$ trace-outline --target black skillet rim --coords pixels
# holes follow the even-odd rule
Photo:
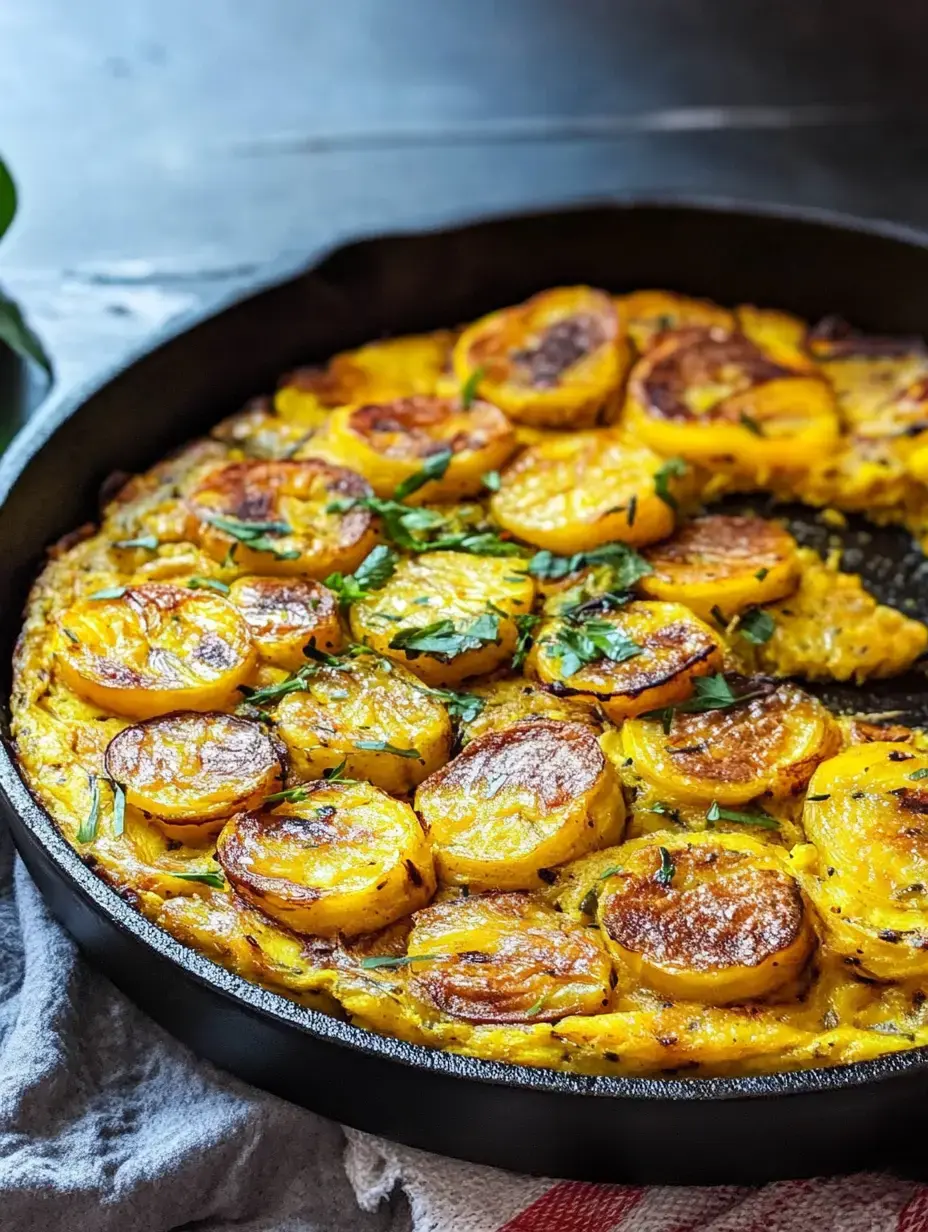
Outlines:
[[[928,1067],[928,1045],[836,1066],[737,1077],[669,1078],[591,1076],[480,1059],[413,1044],[358,1027],[303,1006],[228,971],[154,925],[89,868],[57,830],[49,815],[34,799],[20,775],[6,739],[0,749],[0,787],[11,808],[71,883],[71,890],[144,947],[177,965],[187,977],[259,1017],[267,1017],[317,1039],[421,1071],[431,1071],[453,1078],[548,1093],[658,1102],[737,1100],[840,1090],[880,1083]],[[748,216],[770,220],[785,219],[888,239],[928,250],[928,234],[903,224],[868,220],[830,210],[740,201],[730,198],[665,195],[653,197],[594,198],[565,207],[446,220],[383,235],[373,232],[330,245],[296,264],[289,262],[270,265],[261,278],[206,306],[174,318],[152,338],[77,387],[52,396],[20,432],[0,460],[0,506],[46,440],[90,398],[138,360],[237,303],[307,273],[335,253],[373,239],[395,239],[434,231],[461,230],[483,223],[607,209],[629,211],[658,209]]]

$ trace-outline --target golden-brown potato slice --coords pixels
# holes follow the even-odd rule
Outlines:
[[[626,430],[658,452],[710,465],[739,468],[754,479],[764,480],[774,469],[802,469],[821,453],[831,451],[838,439],[838,418],[832,389],[819,374],[780,362],[742,333],[694,329],[667,335],[632,369],[622,421]]]
[[[539,680],[565,697],[579,697],[598,702],[605,714],[614,722],[686,699],[693,691],[693,679],[720,669],[723,648],[718,635],[687,608],[677,604],[640,601],[577,626],[565,618],[547,621],[541,626],[528,664]],[[604,645],[600,652],[588,643],[591,636]]]
[[[734,691],[751,699],[740,705],[698,713],[676,713],[669,734],[658,719],[634,718],[626,722],[622,730],[623,751],[633,760],[635,772],[664,796],[674,801],[710,804],[713,800],[724,806],[740,805],[765,793],[779,799],[802,791],[818,763],[836,753],[842,739],[837,724],[822,704],[792,684],[775,685],[765,680],[744,680]]]
[[[108,597],[81,599],[59,616],[55,650],[56,669],[68,687],[97,706],[129,717],[143,719],[180,709],[207,711],[224,707],[251,675],[256,662],[256,650],[246,622],[230,601],[218,595],[167,584],[148,583],[138,586],[113,588]]]
[[[674,507],[657,494],[656,478],[665,466],[664,459],[615,430],[604,429],[557,436],[526,449],[504,473],[500,490],[491,499],[491,512],[500,525],[523,540],[565,556],[615,541],[634,545],[647,544],[671,534],[674,524]],[[685,486],[679,475],[666,475],[667,490],[675,502]]]
[[[851,747],[819,766],[810,783],[803,814],[803,826],[818,856],[810,862],[798,854],[799,865],[811,864],[804,881],[821,915],[830,947],[845,958],[845,962],[881,979],[924,978],[928,973],[928,754],[891,742],[874,742]]]
[[[586,698],[563,698],[540,687],[537,683],[523,677],[514,677],[476,685],[469,691],[482,701],[482,708],[474,717],[462,722],[458,733],[463,744],[492,731],[501,731],[518,722],[545,719],[569,722],[582,722],[598,733],[602,731],[603,721],[597,705]]]
[[[345,776],[367,780],[394,794],[407,793],[448,759],[452,741],[451,721],[443,705],[426,692],[415,676],[389,661],[370,655],[352,659],[342,668],[320,667],[306,682],[303,690],[284,696],[276,709],[277,731],[288,747],[292,767],[299,778],[314,779],[344,763]]]
[[[678,835],[662,833],[629,842],[616,851],[616,871],[602,880],[597,913],[602,933],[619,966],[619,987],[630,981],[643,983],[671,999],[723,1004],[769,996],[800,971],[812,951],[815,935],[800,890],[780,849],[740,835],[724,834]]]
[[[809,355],[807,345],[808,328],[806,322],[800,318],[778,310],[758,308],[752,305],[740,305],[736,310],[737,328],[770,359],[797,371],[814,372],[815,367]]]
[[[240,451],[239,456],[269,460],[287,458],[306,439],[308,430],[304,425],[286,419],[277,413],[268,399],[259,398],[254,400],[241,411],[223,420],[212,429],[211,436],[229,446],[231,450]]]
[[[630,351],[613,304],[605,293],[586,287],[566,287],[545,291],[520,305],[491,313],[464,330],[454,348],[454,372],[462,385],[479,372],[478,391],[514,421],[541,427],[587,427],[614,411],[619,388],[629,364]]]
[[[419,786],[415,803],[431,834],[441,880],[481,889],[528,889],[542,884],[539,872],[616,841],[623,831],[625,812],[620,784],[594,733],[583,724],[541,720],[517,723],[503,731],[491,732],[469,743],[463,752]]]
[[[223,827],[217,843],[217,857],[227,878],[240,895],[298,933],[354,936],[380,928],[428,902],[435,888],[432,855],[422,826],[410,807],[364,782],[318,782],[307,786],[305,799],[268,810],[239,813]]]
[[[614,301],[621,321],[625,324],[629,336],[638,353],[644,353],[666,332],[689,327],[720,328],[728,331],[735,327],[735,321],[732,313],[708,300],[696,299],[672,292],[659,290],[642,290],[616,297]]]
[[[379,497],[392,497],[398,486],[418,473],[433,456],[450,451],[451,456],[443,475],[429,482],[407,498],[407,502],[448,501],[479,494],[483,489],[483,475],[501,467],[516,448],[515,432],[503,412],[481,399],[464,409],[459,398],[419,395],[385,401],[355,404],[333,412],[324,435],[324,446],[329,456],[363,474]]]
[[[565,1016],[601,1013],[610,1004],[612,971],[608,956],[590,932],[529,895],[517,893],[489,893],[438,903],[416,914],[408,942],[410,992],[433,1011],[477,1023],[525,1023],[555,1021]]]
[[[441,550],[402,560],[391,579],[379,590],[352,606],[350,620],[353,636],[408,667],[429,685],[447,685],[491,671],[512,657],[518,638],[515,616],[529,612],[534,599],[534,582],[519,569],[525,567],[511,558],[484,557]]]
[[[247,622],[261,657],[264,661],[290,671],[305,665],[304,647],[312,640],[318,650],[328,653],[336,652],[344,647],[345,637],[339,617],[338,603],[335,594],[316,580],[263,577],[243,577],[235,581],[230,588],[229,599],[239,610]]]
[[[240,810],[257,807],[265,797],[282,787],[283,773],[279,749],[265,727],[253,721],[221,713],[177,712],[122,729],[110,742],[105,753],[105,769],[109,778],[123,787],[127,803],[148,813],[170,834],[185,839],[198,834]]]
[[[206,474],[190,496],[192,529],[204,550],[219,562],[231,561],[242,573],[304,575],[321,579],[335,571],[351,573],[376,544],[377,532],[375,516],[361,504],[342,511],[331,507],[341,501],[359,501],[372,494],[368,483],[356,473],[318,459],[266,462],[257,460],[231,463]]]
[[[639,589],[650,598],[684,604],[705,620],[710,620],[719,610],[727,621],[748,607],[773,601],[791,593],[798,583],[799,569],[796,541],[780,524],[756,517],[721,515],[710,515],[687,522],[669,539],[647,550],[644,555],[654,571],[640,580]]]
[[[323,426],[332,408],[363,400],[388,399],[434,393],[449,368],[454,335],[447,330],[424,335],[413,335],[378,341],[335,356],[325,368],[308,368],[300,369],[284,377],[275,397],[275,408],[282,417],[313,427]]]
[[[752,647],[739,640],[738,653],[754,670],[809,679],[863,680],[893,676],[907,669],[928,647],[928,630],[924,624],[880,603],[864,589],[859,575],[842,572],[832,564],[821,560],[813,549],[799,549],[801,571],[798,589],[791,596],[766,608],[775,628],[770,639]]]

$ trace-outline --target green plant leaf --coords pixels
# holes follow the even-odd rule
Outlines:
[[[44,370],[50,379],[53,377],[53,367],[50,359],[38,337],[26,321],[21,310],[17,304],[0,289],[0,340],[21,357],[32,360]]]
[[[5,163],[0,158],[0,239],[2,237],[10,225],[16,213],[17,205],[17,196],[15,184]]]

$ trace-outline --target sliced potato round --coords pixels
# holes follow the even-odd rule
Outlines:
[[[489,314],[463,331],[454,348],[454,374],[463,385],[477,372],[480,395],[501,409],[511,420],[540,427],[587,427],[614,412],[618,392],[629,363],[630,351],[612,302],[605,293],[586,287],[565,287],[545,291],[522,304]]]
[[[207,711],[222,708],[252,673],[258,656],[247,624],[235,607],[222,596],[168,584],[147,583],[114,590],[112,597],[80,599],[59,617],[55,657],[56,669],[69,688],[97,706],[130,717],[143,719],[180,709]]]
[[[801,469],[837,443],[839,427],[833,391],[819,374],[784,364],[743,334],[711,329],[692,329],[665,336],[632,370],[622,422],[628,431],[657,451],[710,465],[737,466],[761,480],[773,469]]]
[[[693,678],[718,671],[722,663],[722,645],[718,634],[681,604],[638,601],[579,626],[563,618],[543,622],[528,663],[539,680],[565,697],[578,697],[598,702],[604,713],[615,722],[687,699],[693,691]],[[605,652],[580,666],[571,646],[590,632],[612,647],[610,658]]]
[[[339,617],[338,600],[329,589],[316,580],[252,576],[240,578],[231,585],[229,596],[248,624],[262,660],[292,672],[305,664],[304,647],[312,640],[317,649],[331,654],[344,646],[345,636]]]
[[[783,597],[795,590],[799,575],[797,544],[791,535],[778,524],[758,517],[722,515],[711,515],[693,519],[680,527],[672,537],[648,549],[644,555],[654,571],[640,580],[638,589],[651,598],[684,604],[705,620],[712,619],[715,608],[728,620],[748,607],[769,602]]]
[[[586,725],[541,719],[522,723],[476,738],[454,759],[422,783],[414,801],[431,834],[441,880],[480,889],[528,889],[544,883],[538,870],[550,868],[617,841],[623,830],[625,815],[621,786],[594,733]]]
[[[732,313],[708,300],[698,299],[662,290],[641,290],[616,297],[614,301],[619,315],[636,350],[642,354],[667,332],[692,327],[734,329],[735,321]]]
[[[307,680],[303,691],[290,693],[281,700],[276,709],[277,731],[287,746],[294,771],[302,779],[315,779],[344,763],[344,776],[367,780],[386,791],[399,795],[411,790],[449,758],[452,740],[451,721],[444,706],[425,691],[417,678],[398,665],[374,655],[355,658],[343,668],[322,667]]]
[[[354,472],[318,459],[299,460],[234,462],[209,472],[191,493],[190,504],[194,534],[206,552],[220,562],[231,562],[243,573],[303,575],[320,579],[335,571],[351,573],[377,542],[376,517],[361,504],[342,510],[331,508],[339,502],[361,501],[372,493],[366,481]]]
[[[167,832],[184,838],[240,810],[257,807],[267,795],[281,789],[283,778],[280,751],[265,727],[253,721],[222,713],[187,712],[161,716],[123,729],[110,741],[105,754],[106,775],[124,788],[127,803],[149,813]]]
[[[823,920],[829,943],[852,966],[861,967],[880,979],[923,978],[928,972],[928,754],[893,742],[872,742],[851,747],[819,766],[810,783],[803,814],[804,830],[818,852],[818,869],[806,882]]]
[[[387,585],[352,606],[350,620],[353,635],[379,652],[408,666],[419,678],[431,685],[453,684],[475,675],[488,673],[512,657],[519,636],[515,616],[531,611],[535,591],[532,579],[521,571],[525,566],[510,558],[484,557],[439,550],[402,560]]]
[[[501,731],[518,722],[546,719],[569,722],[582,722],[598,734],[603,730],[603,721],[597,705],[585,698],[563,698],[542,688],[539,684],[523,677],[499,679],[475,686],[471,691],[483,706],[478,713],[460,724],[460,742],[466,743],[491,731]]]
[[[763,679],[740,681],[735,693],[750,698],[740,705],[698,713],[676,713],[669,734],[658,719],[630,718],[622,728],[623,750],[633,760],[636,773],[674,802],[732,805],[743,804],[763,794],[782,799],[803,790],[817,765],[837,751],[842,740],[838,725],[821,703],[790,683],[776,684]]]
[[[527,1023],[553,1021],[569,1015],[601,1014],[610,1004],[612,969],[607,953],[589,931],[526,893],[486,893],[435,904],[416,914],[408,942],[409,990],[421,1003],[443,1014],[476,1023]]]
[[[615,430],[605,429],[555,436],[526,449],[504,473],[500,490],[491,499],[491,513],[501,525],[520,539],[565,556],[616,541],[636,545],[651,543],[670,534],[674,525],[674,509],[657,494],[655,478],[663,470],[664,459]],[[679,476],[667,476],[667,489],[674,500],[681,494],[684,484]]]
[[[787,869],[785,854],[780,849],[740,835],[722,834],[676,835],[662,833],[629,842],[616,851],[617,870],[603,879],[596,913],[604,938],[619,966],[621,986],[639,982],[670,998],[718,1005],[769,996],[800,972],[813,949],[815,934],[798,885]]]
[[[217,842],[217,858],[230,882],[241,896],[297,933],[354,936],[381,928],[429,901],[436,885],[431,852],[422,826],[410,807],[365,782],[317,782],[306,787],[307,799],[266,810],[239,813],[225,824]]]
[[[483,475],[503,466],[516,447],[515,433],[506,416],[494,406],[479,400],[464,409],[459,398],[443,398],[432,395],[419,395],[385,401],[355,404],[333,412],[325,432],[325,447],[332,457],[364,475],[378,496],[391,498],[398,486],[419,472],[433,456],[451,450],[451,457],[443,476],[431,481],[406,499],[410,504],[425,501],[448,501],[479,494],[484,488]]]

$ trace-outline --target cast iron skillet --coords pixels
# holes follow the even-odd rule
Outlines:
[[[836,311],[864,329],[928,335],[928,242],[903,230],[822,215],[736,209],[724,204],[631,204],[485,221],[461,229],[374,239],[340,248],[314,266],[192,325],[185,325],[95,387],[63,395],[42,409],[0,463],[0,594],[0,691],[9,696],[9,662],[27,589],[49,543],[94,515],[100,483],[115,470],[139,470],[272,385],[281,371],[383,335],[453,325],[552,285],[585,282],[615,290],[661,285],[731,303],[746,301],[790,309],[810,319]],[[428,1149],[523,1171],[587,1179],[692,1183],[744,1182],[882,1166],[916,1169],[905,1144],[920,1140],[928,1090],[928,1058],[924,1049],[839,1068],[751,1078],[700,1080],[681,1075],[665,1080],[593,1078],[472,1060],[381,1037],[300,1007],[228,973],[150,924],[86,867],[31,798],[6,747],[0,753],[2,806],[21,854],[53,911],[102,970],[149,1014],[196,1051],[261,1087],[344,1122]],[[920,561],[902,533],[886,532],[868,546],[871,580],[889,599],[918,598]],[[928,721],[922,675],[877,690],[860,703],[865,710],[902,709],[909,718]],[[811,513],[797,511],[796,528],[806,537],[824,534]]]

